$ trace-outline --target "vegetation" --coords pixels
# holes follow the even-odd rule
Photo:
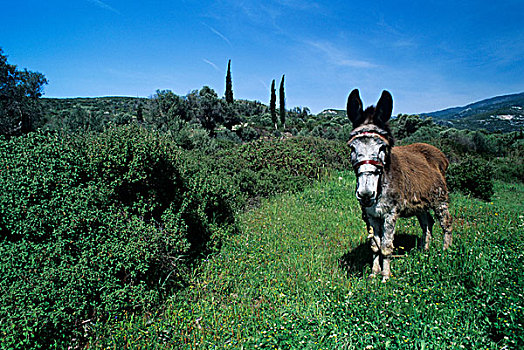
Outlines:
[[[417,220],[400,220],[395,243],[398,257],[393,262],[393,276],[387,284],[365,278],[370,272],[370,252],[357,201],[347,193],[353,191],[355,179],[352,173],[344,171],[299,193],[283,195],[263,202],[259,207],[241,215],[239,221],[242,234],[228,237],[219,253],[208,257],[183,292],[172,297],[162,311],[141,315],[125,315],[110,324],[96,325],[90,345],[94,347],[188,349],[197,348],[366,349],[398,349],[499,348],[518,349],[524,345],[524,299],[522,295],[524,280],[521,275],[523,207],[519,198],[523,195],[524,186],[496,183],[496,197],[492,203],[481,202],[456,194],[452,196],[452,213],[455,219],[455,241],[447,252],[441,251],[441,231],[437,227],[430,252],[421,252],[415,247],[421,244]]]
[[[491,166],[485,161],[480,158],[476,158],[468,156],[456,163],[452,163],[447,173],[447,180],[448,186],[451,191],[459,191],[467,195],[471,195],[478,198],[488,201],[490,200],[494,193],[493,171]]]
[[[27,70],[19,70],[16,65],[8,64],[7,57],[0,47],[0,135],[5,134],[12,135],[23,134],[34,130],[40,126],[40,121],[42,112],[39,103],[39,99],[42,95],[43,91],[43,86],[48,83],[44,75],[40,73]]]
[[[522,213],[524,137],[521,129],[502,134],[479,130],[461,130],[414,115],[400,115],[391,122],[398,144],[426,141],[442,149],[451,161],[447,179],[452,190],[451,208],[455,221],[455,240],[450,251],[440,252],[439,228],[430,252],[419,252],[418,224],[414,220],[402,221],[398,229],[393,277],[386,285],[362,277],[368,274],[370,252],[354,191],[346,142],[352,126],[343,112],[331,110],[313,116],[307,107],[285,108],[284,75],[281,80],[280,107],[282,130],[278,130],[275,83],[273,79],[269,107],[257,101],[232,100],[232,87],[223,99],[208,85],[180,97],[169,90],[158,90],[149,98],[114,97],[63,99],[40,98],[46,78],[39,73],[17,70],[0,51],[0,270],[0,331],[2,348],[263,348],[355,348],[359,349],[518,348],[524,346],[521,260],[524,246]],[[226,82],[231,79],[229,61]]]
[[[232,85],[231,68],[231,60],[228,60],[228,65],[226,77],[226,82],[225,99],[227,103],[232,104],[234,101]]]
[[[285,97],[284,80],[285,76],[283,74],[281,81],[279,91],[279,107],[280,105],[279,111],[280,117],[280,121],[284,129],[285,129],[286,123],[286,116],[285,101]]]
[[[278,129],[277,121],[276,106],[276,94],[275,85],[275,81],[273,78],[272,82],[271,87],[270,106],[271,120],[275,127],[275,130]]]
[[[62,345],[74,336],[79,338],[92,322],[101,322],[126,313],[141,312],[159,304],[186,284],[196,258],[216,250],[222,240],[237,231],[235,212],[249,200],[290,189],[299,190],[331,168],[345,169],[347,156],[337,144],[315,139],[295,139],[273,143],[261,141],[208,156],[196,151],[184,151],[167,135],[135,126],[112,127],[101,133],[83,133],[71,136],[56,134],[45,135],[34,133],[24,137],[0,140],[0,159],[4,160],[0,174],[0,251],[2,272],[1,289],[0,330],[3,348],[45,348]]]
[[[73,138],[37,134],[0,141],[0,157],[3,161],[0,177],[0,228],[2,239],[0,246],[2,271],[1,318],[2,347],[34,348],[60,344],[94,319],[108,319],[114,312],[143,310],[157,304],[182,282],[191,256],[215,244],[221,235],[235,231],[231,184],[209,176],[198,176],[198,166],[167,139],[135,127],[105,130],[102,134],[86,134]]]

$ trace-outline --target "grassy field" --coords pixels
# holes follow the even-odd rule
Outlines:
[[[365,277],[370,273],[370,251],[354,194],[354,176],[350,173],[339,173],[299,194],[285,194],[262,202],[260,206],[241,215],[241,233],[225,241],[220,252],[202,262],[188,286],[172,298],[163,309],[143,315],[119,315],[110,323],[95,325],[95,335],[88,344],[88,348],[261,349],[514,349],[524,347],[524,271],[522,265],[524,246],[524,186],[497,183],[494,202],[484,202],[453,194],[450,207],[454,218],[454,242],[449,251],[442,252],[441,228],[436,225],[432,247],[428,253],[415,249],[420,243],[420,230],[415,220],[406,219],[399,221],[395,244],[397,251],[392,267],[393,277],[386,283]]]

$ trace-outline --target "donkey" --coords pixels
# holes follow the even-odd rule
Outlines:
[[[452,219],[448,209],[448,192],[445,177],[445,172],[449,164],[445,155],[436,147],[423,143],[417,143],[405,146],[394,146],[394,139],[388,123],[392,113],[393,101],[391,94],[387,91],[383,91],[376,107],[370,106],[365,111],[357,88],[350,93],[347,103],[347,114],[353,126],[348,145],[351,151],[351,162],[357,178],[356,195],[362,210],[362,217],[366,224],[373,253],[372,276],[381,275],[384,283],[391,275],[390,266],[396,222],[399,217],[417,217],[423,232],[423,249],[429,249],[434,221],[429,210],[432,209],[443,230],[444,236],[443,248],[447,250],[452,240]]]

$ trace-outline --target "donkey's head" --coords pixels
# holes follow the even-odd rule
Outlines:
[[[347,108],[347,114],[353,125],[353,130],[350,135],[350,139],[348,143],[351,150],[351,161],[357,177],[356,196],[362,206],[367,207],[372,206],[381,194],[381,184],[384,172],[388,170],[390,161],[390,151],[394,141],[388,123],[391,116],[393,101],[390,93],[384,90],[375,108],[371,106],[364,111],[362,107],[362,102],[359,95],[359,91],[355,88],[348,97]]]

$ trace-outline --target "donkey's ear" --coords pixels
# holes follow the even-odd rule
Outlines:
[[[359,89],[354,89],[348,97],[347,104],[347,113],[348,117],[352,123],[354,128],[358,127],[363,121],[363,105],[359,95]]]
[[[393,100],[391,94],[387,91],[385,89],[382,93],[380,98],[376,106],[373,120],[376,125],[383,126],[390,119],[392,112],[393,104]]]

